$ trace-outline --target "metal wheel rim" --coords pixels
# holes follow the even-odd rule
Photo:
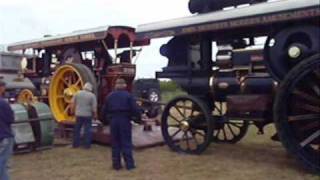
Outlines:
[[[165,109],[163,113],[162,120],[162,131],[165,140],[168,146],[173,150],[177,152],[181,152],[191,154],[198,154],[203,152],[210,143],[211,139],[212,130],[211,121],[209,114],[210,113],[202,112],[205,117],[201,117],[200,112],[197,117],[206,119],[206,123],[205,126],[200,127],[195,127],[195,125],[192,125],[192,121],[197,121],[197,118],[192,119],[183,114],[187,113],[188,110],[191,115],[196,115],[197,111],[185,105],[183,106],[188,108],[182,108],[181,103],[178,108],[175,105],[180,102],[184,101],[184,105],[187,101],[192,102],[193,99],[189,99],[188,97],[179,97],[169,102]],[[171,108],[176,109],[176,113],[180,115],[180,119],[177,118],[177,116],[171,114],[173,109]],[[175,128],[174,132],[169,132],[169,128]],[[180,135],[180,140],[175,138]],[[171,120],[169,124],[169,116]],[[194,104],[197,105],[197,102]]]
[[[298,87],[299,83],[309,83],[305,77],[309,75],[310,72],[317,71],[317,76],[318,80],[316,84],[320,89],[320,56],[319,54],[312,57],[308,60],[304,60],[307,61],[316,59],[315,63],[309,64],[303,67],[307,67],[308,69],[298,73],[294,74],[293,73],[294,77],[290,77],[291,73],[289,73],[288,77],[283,81],[288,82],[288,87],[285,91],[281,91],[278,95],[278,101],[275,106],[274,113],[276,114],[275,119],[280,138],[285,147],[299,159],[309,168],[310,166],[312,170],[316,169],[320,174],[320,161],[318,161],[320,156],[320,143],[318,144],[316,140],[320,137],[320,124],[319,126],[320,118],[320,95],[318,95],[316,99],[318,104],[316,105],[313,104],[305,106],[301,106],[303,109],[313,113],[305,115],[300,113],[304,113],[307,111],[297,111],[296,106],[294,99],[297,98],[296,101],[301,98],[304,99],[305,103],[311,103],[310,95],[300,91],[296,91],[298,90],[294,87]],[[290,72],[292,72],[300,69],[299,65]],[[310,130],[310,132],[302,132],[307,130]],[[305,129],[307,128],[313,128],[315,129]],[[304,92],[306,89],[304,86]]]
[[[75,119],[74,120],[75,117],[70,113],[71,111],[71,100],[73,96],[77,91],[81,90],[84,84],[84,80],[79,71],[74,67],[70,65],[64,65],[59,68],[58,68],[53,76],[50,84],[49,99],[50,106],[52,110],[53,114],[55,118],[58,122],[68,122],[73,123]],[[67,94],[70,93],[72,94]]]

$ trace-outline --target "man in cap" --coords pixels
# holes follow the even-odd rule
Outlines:
[[[10,106],[6,100],[3,97],[5,90],[5,86],[6,86],[5,82],[4,82],[0,80],[0,179],[3,180],[8,180],[9,178],[7,164],[10,157],[12,153],[14,143],[13,134],[11,129],[11,125],[14,121],[14,114]]]
[[[85,139],[84,147],[88,149],[91,147],[92,131],[92,119],[97,119],[97,100],[95,94],[92,92],[93,90],[92,84],[86,82],[82,90],[78,91],[73,98],[72,103],[76,118],[76,123],[74,127],[73,146],[74,148],[78,148],[80,145],[80,136],[81,128],[84,127],[84,141]]]
[[[130,170],[135,168],[135,164],[132,151],[133,147],[132,142],[132,127],[131,123],[132,117],[139,117],[142,111],[138,107],[132,95],[126,90],[127,86],[125,80],[120,78],[116,80],[115,90],[106,98],[105,103],[103,109],[103,113],[105,114],[105,118],[111,121],[112,150],[112,165],[115,170],[118,170],[122,168],[121,161],[121,153],[123,157],[126,164],[126,169]]]

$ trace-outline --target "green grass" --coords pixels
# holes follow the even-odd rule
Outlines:
[[[165,102],[166,103],[173,99],[173,98],[181,95],[185,95],[186,93],[179,89],[177,89],[177,90],[169,92],[170,91],[163,91],[161,95],[162,95],[162,102]]]
[[[160,84],[161,94],[162,98],[162,102],[166,103],[173,99],[173,98],[178,96],[188,94],[182,90],[177,84],[172,81],[161,81]]]
[[[234,180],[315,180],[320,178],[310,174],[301,167],[299,163],[287,153],[280,143],[271,141],[269,138],[274,132],[273,127],[269,127],[264,136],[257,136],[257,128],[251,127],[249,132],[245,138],[237,144],[233,145],[213,144],[200,156],[193,156],[172,152],[165,146],[136,151],[135,156],[138,168],[131,172],[124,170],[118,172],[111,170],[111,148],[104,146],[94,145],[91,150],[75,149],[68,147],[61,147],[50,150],[14,156],[11,168],[12,179],[15,180],[112,180],[123,180],[127,179],[134,180]]]

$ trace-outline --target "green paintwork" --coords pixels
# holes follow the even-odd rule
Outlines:
[[[52,114],[50,109],[47,104],[39,102],[37,102],[31,105],[35,108],[38,118],[41,119],[40,123],[41,133],[40,146],[50,146],[53,144],[54,138],[54,122]]]
[[[12,128],[15,138],[15,142],[17,145],[22,144],[32,143],[36,140],[35,139],[30,123],[22,123],[20,124],[12,124]],[[15,122],[24,121],[28,120],[28,113],[26,109],[23,105],[17,104],[11,104],[11,107],[14,113],[15,117]]]

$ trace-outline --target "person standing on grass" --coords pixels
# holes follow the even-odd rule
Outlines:
[[[92,119],[97,119],[97,100],[95,94],[91,91],[93,91],[93,86],[89,83],[85,83],[83,89],[76,93],[72,100],[72,108],[75,114],[76,118],[76,123],[74,127],[73,144],[73,148],[78,148],[80,145],[80,137],[81,129],[83,126],[84,130],[84,139],[85,141],[84,146],[87,150],[91,147],[92,135]]]
[[[122,169],[121,160],[121,155],[123,156],[127,169],[131,170],[135,168],[135,164],[133,156],[132,133],[132,127],[131,123],[132,117],[138,117],[141,115],[141,111],[135,101],[132,95],[126,90],[127,86],[125,80],[120,78],[116,80],[115,90],[106,98],[105,103],[103,107],[104,118],[110,120],[111,127],[112,149],[112,165],[113,169],[118,170]]]
[[[8,162],[12,154],[14,142],[13,134],[11,129],[11,125],[14,121],[14,114],[9,104],[3,97],[3,95],[5,91],[5,86],[6,86],[5,82],[4,82],[0,80],[0,179],[3,180],[9,180],[8,167]]]

